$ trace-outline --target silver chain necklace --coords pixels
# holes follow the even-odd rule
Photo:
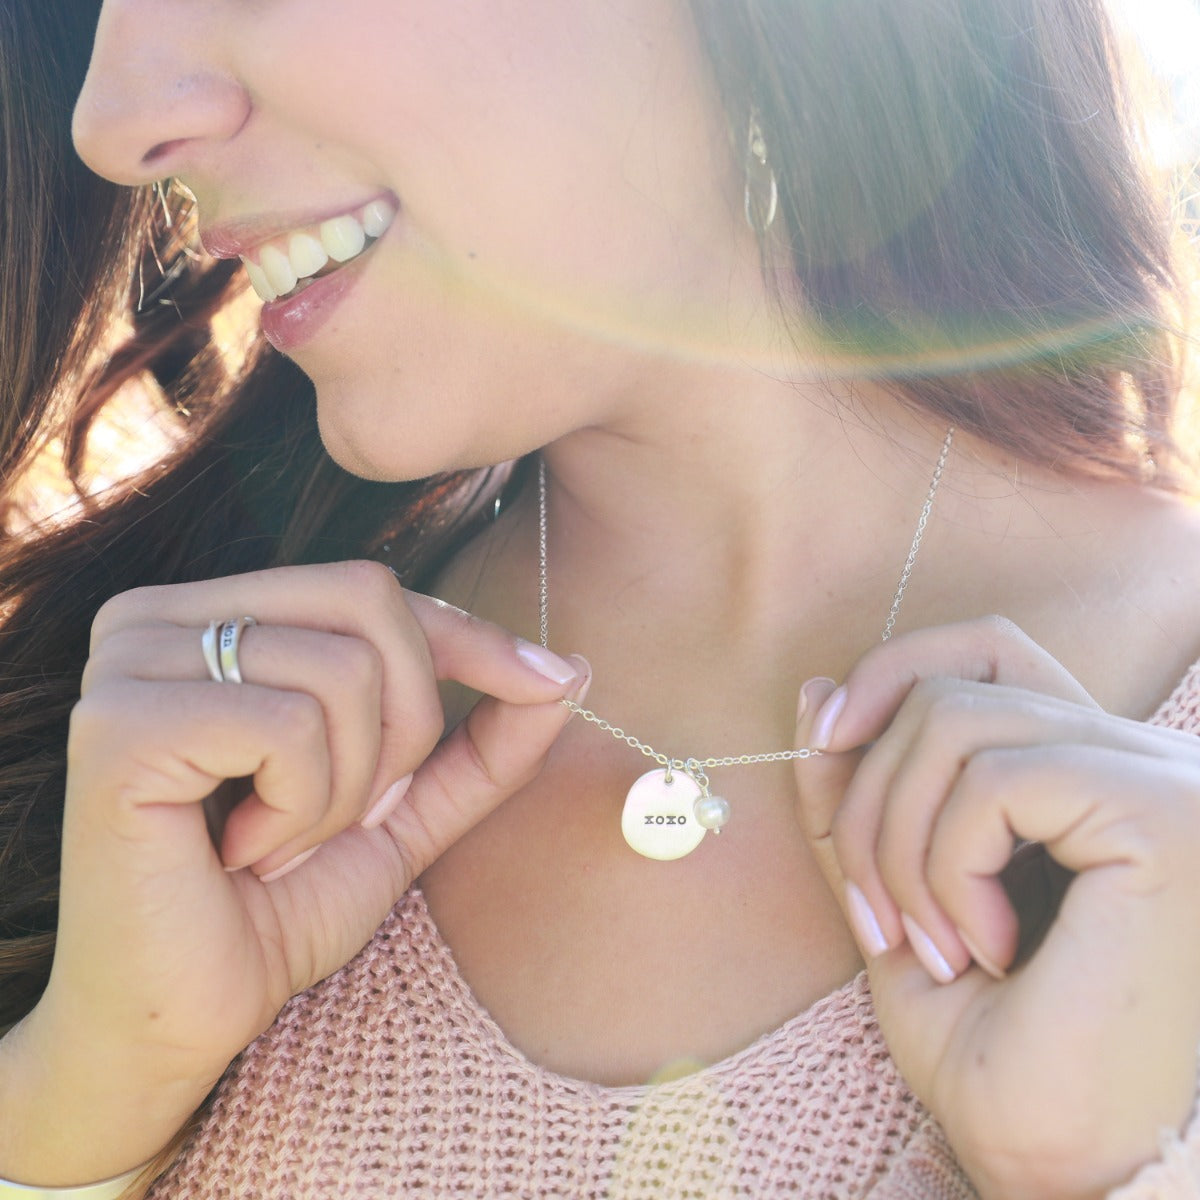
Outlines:
[[[762,753],[703,758],[671,758],[574,701],[565,698],[560,702],[575,714],[659,765],[638,778],[628,791],[622,815],[622,831],[629,846],[644,857],[665,861],[681,858],[696,848],[710,829],[716,835],[727,822],[731,811],[727,800],[712,793],[707,771],[727,767],[801,760],[819,755],[822,751],[808,747]],[[951,424],[946,433],[880,639],[886,642],[892,635],[951,448],[955,427]],[[541,646],[549,648],[548,511],[545,460],[540,458],[538,468],[539,526],[539,629]]]

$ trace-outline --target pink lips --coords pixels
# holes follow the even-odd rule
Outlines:
[[[262,307],[260,321],[264,335],[275,348],[286,353],[312,338],[327,321],[345,296],[358,280],[371,253],[369,249],[358,257],[330,274],[315,280],[296,295],[266,303]]]

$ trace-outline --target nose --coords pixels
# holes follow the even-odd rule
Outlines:
[[[119,184],[137,185],[178,174],[236,135],[248,119],[251,101],[222,52],[224,42],[212,13],[219,5],[164,2],[160,0],[104,0],[89,67],[74,113],[73,136],[78,153],[93,171]]]

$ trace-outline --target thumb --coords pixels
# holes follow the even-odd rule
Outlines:
[[[835,818],[850,780],[863,756],[864,750],[854,749],[838,753],[823,752],[795,762],[798,803],[798,818],[810,849],[828,885],[841,906],[867,960],[903,940],[903,931],[898,929],[885,934],[864,900],[849,890],[834,848],[833,829]],[[806,682],[801,689],[796,728],[796,746],[812,747],[814,731],[822,722],[823,708],[838,689],[833,679],[818,677]]]
[[[386,828],[404,858],[409,884],[452,845],[505,800],[537,776],[550,749],[572,714],[560,700],[537,703],[517,703],[486,695],[478,701],[466,718],[442,741],[415,772],[403,800],[386,820]],[[582,703],[591,681],[591,667],[583,657],[573,654],[569,659],[577,669],[580,680],[565,698]]]

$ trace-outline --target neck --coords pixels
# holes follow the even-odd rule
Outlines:
[[[848,585],[862,598],[861,613],[871,640],[878,637],[946,432],[945,426],[913,415],[889,397],[874,395],[867,410],[858,391],[833,389],[754,375],[736,382],[728,374],[716,387],[679,390],[662,403],[639,403],[625,422],[578,432],[547,448],[550,584],[559,647],[565,634],[587,633],[594,598],[604,597],[605,624],[615,599],[627,613],[671,613],[671,625],[681,639],[754,649],[788,644],[815,594],[844,597]]]

